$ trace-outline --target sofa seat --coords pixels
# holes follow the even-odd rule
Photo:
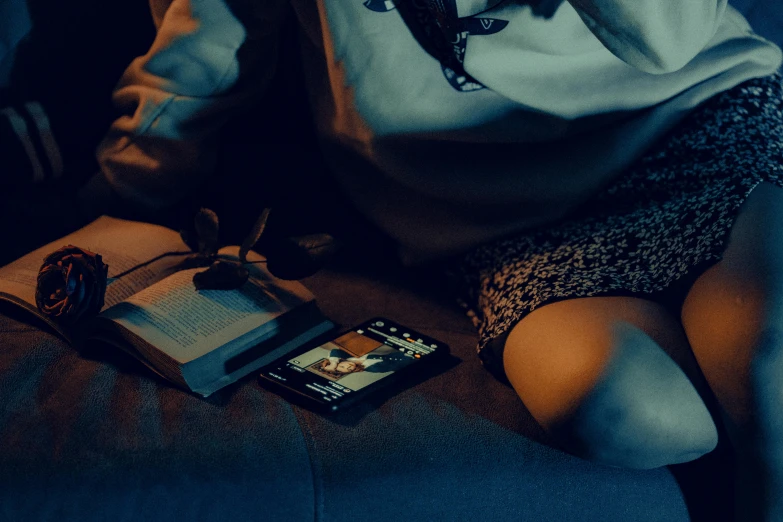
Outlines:
[[[402,271],[380,275],[332,269],[303,281],[316,293],[324,314],[347,326],[380,314],[450,344],[453,358],[433,376],[382,402],[376,399],[329,418],[294,406],[258,386],[254,374],[204,400],[173,387],[120,351],[79,353],[21,312],[3,309],[0,325],[0,520],[27,521],[189,520],[336,521],[528,520],[533,521],[690,521],[681,489],[668,468],[636,472],[592,464],[552,448],[515,393],[484,370],[474,354],[476,335],[472,325],[455,305]]]

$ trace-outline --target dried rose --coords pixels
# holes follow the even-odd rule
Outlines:
[[[108,266],[103,263],[100,255],[74,246],[68,245],[52,253],[45,258],[37,276],[36,302],[38,309],[45,315],[57,322],[69,325],[76,323],[79,319],[97,315],[103,306],[107,283]]]

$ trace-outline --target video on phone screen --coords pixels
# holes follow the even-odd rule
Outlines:
[[[361,329],[347,333],[314,349],[290,359],[288,363],[297,368],[315,374],[350,390],[357,391],[408,365],[417,361],[424,355],[431,352],[432,348],[415,339],[409,339],[388,333],[385,324],[370,326],[367,331]]]

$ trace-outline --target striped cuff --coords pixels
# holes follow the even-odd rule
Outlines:
[[[61,177],[63,172],[63,164],[60,150],[51,129],[49,119],[43,107],[37,102],[28,102],[21,105],[0,109],[0,161],[3,165],[0,169],[0,185],[16,185],[42,182],[46,180]]]

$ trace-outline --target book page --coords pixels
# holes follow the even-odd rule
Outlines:
[[[168,252],[180,252],[189,251],[177,232],[163,227],[146,223],[124,220],[103,216],[80,230],[46,245],[5,266],[0,267],[0,292],[13,296],[36,309],[35,294],[38,272],[46,256],[62,247],[70,244],[101,255],[103,262],[109,266],[108,274],[110,278],[140,264]],[[170,269],[182,261],[183,255],[164,258],[129,274],[113,282],[107,287],[104,309],[108,308],[165,276]]]
[[[204,269],[192,269],[180,271],[156,283],[103,312],[100,317],[111,319],[182,364],[186,363],[229,343],[239,341],[244,335],[248,344],[252,343],[268,329],[274,329],[274,318],[303,303],[312,300],[313,296],[300,283],[275,280],[266,277],[263,270],[253,266],[250,279],[242,288],[235,290],[196,290],[192,280],[194,274]]]

